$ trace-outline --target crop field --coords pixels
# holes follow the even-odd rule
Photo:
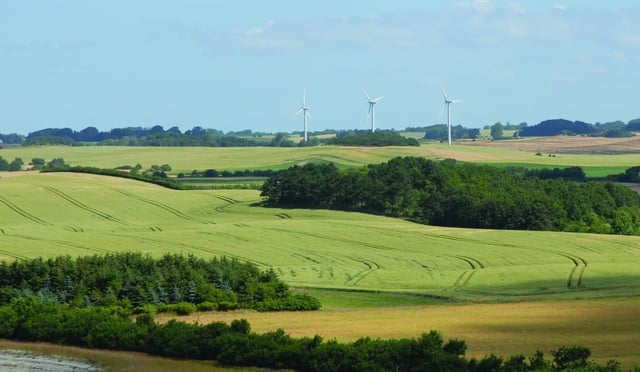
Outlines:
[[[600,362],[613,357],[629,367],[640,364],[640,353],[636,349],[640,332],[638,297],[640,291],[640,238],[631,236],[447,228],[421,225],[386,217],[335,211],[263,208],[256,205],[260,200],[259,191],[222,189],[178,191],[126,179],[72,173],[0,172],[0,260],[134,251],[157,256],[167,253],[193,254],[201,257],[226,256],[272,268],[292,287],[318,296],[326,306],[321,312],[288,314],[263,314],[239,312],[198,316],[200,321],[243,317],[248,318],[257,332],[281,327],[295,335],[321,334],[348,341],[359,337],[410,337],[431,329],[441,330],[445,338],[467,339],[471,355],[526,353],[539,349],[546,352],[561,345],[579,344],[591,347]],[[588,175],[605,175],[640,164],[640,155],[632,153],[609,155],[556,153],[539,156],[525,150],[489,146],[445,145],[430,143],[414,148],[352,148],[325,146],[306,148],[239,148],[35,147],[0,149],[3,159],[62,158],[69,164],[112,168],[121,165],[171,164],[174,174],[206,169],[231,170],[279,168],[311,161],[332,161],[342,168],[382,162],[396,156],[419,156],[505,165],[526,164],[530,166],[583,166]]]
[[[640,294],[640,282],[636,281],[640,270],[640,245],[637,237],[540,232],[444,228],[420,225],[391,218],[336,211],[271,209],[254,206],[260,199],[258,190],[210,190],[176,191],[140,182],[94,175],[53,173],[46,174],[28,173],[18,176],[0,179],[0,259],[8,260],[66,254],[73,256],[134,250],[156,256],[166,253],[192,254],[206,257],[227,256],[273,268],[291,285],[301,287],[403,292],[474,301],[504,301],[558,298],[589,298]]]
[[[368,164],[385,162],[396,156],[419,156],[438,160],[450,158],[462,161],[503,165],[514,165],[525,164],[533,166],[556,167],[582,166],[588,175],[600,176],[618,172],[640,163],[640,154],[632,152],[628,139],[612,139],[603,145],[600,139],[580,138],[585,142],[593,141],[593,146],[604,146],[617,155],[607,155],[600,152],[588,152],[568,153],[561,150],[559,140],[554,137],[545,142],[539,139],[498,141],[462,141],[451,147],[438,142],[429,142],[417,147],[348,147],[322,146],[295,148],[255,147],[240,148],[182,147],[127,147],[93,146],[69,147],[63,146],[21,147],[0,148],[0,156],[10,161],[19,156],[27,163],[34,158],[42,158],[48,161],[54,158],[62,158],[71,166],[91,166],[103,168],[114,168],[120,166],[141,164],[145,169],[154,165],[169,164],[172,168],[171,174],[188,173],[194,170],[214,169],[218,170],[279,169],[312,161],[333,162],[339,167],[358,167]],[[570,145],[574,143],[571,136],[565,141]],[[538,148],[546,149],[540,155],[536,155]]]

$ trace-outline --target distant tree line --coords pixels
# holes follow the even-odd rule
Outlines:
[[[355,146],[420,146],[419,142],[415,139],[405,137],[396,132],[380,130],[375,132],[355,130],[353,131],[343,131],[337,132],[335,137],[327,140],[326,143],[332,145]]]
[[[524,168],[499,168],[490,166],[459,163],[454,160],[434,161],[416,157],[393,158],[385,163],[340,171],[332,164],[307,164],[286,169],[266,181],[261,192],[265,206],[319,208],[359,211],[407,218],[420,223],[444,226],[484,228],[587,232],[623,234],[640,234],[640,196],[628,188],[609,182],[576,182],[584,179],[583,172],[577,167],[559,171],[528,171]]]
[[[543,121],[536,125],[522,128],[517,133],[520,137],[535,136],[552,136],[564,134],[565,135],[581,135],[605,137],[615,138],[622,137],[628,137],[633,136],[633,132],[640,131],[640,119],[635,119],[630,121],[626,124],[621,121],[617,121],[613,122],[592,124],[580,121],[572,121],[564,119],[554,119]]]
[[[243,319],[233,321],[229,324],[218,322],[207,324],[192,324],[174,320],[159,325],[150,314],[140,314],[134,319],[112,307],[71,308],[35,297],[18,297],[0,308],[0,338],[36,342],[46,342],[84,347],[143,352],[164,357],[210,360],[229,366],[245,366],[315,372],[440,371],[534,371],[546,370],[615,372],[620,370],[619,362],[611,360],[605,365],[599,365],[589,359],[591,355],[590,349],[582,346],[563,347],[551,352],[552,360],[546,359],[540,350],[528,358],[521,354],[506,358],[491,355],[478,359],[465,357],[466,343],[460,340],[445,341],[437,331],[424,333],[418,338],[390,339],[386,340],[362,338],[352,343],[341,343],[334,340],[326,341],[319,337],[292,338],[281,329],[263,334],[252,333],[250,323]]]
[[[197,126],[182,133],[178,127],[172,127],[166,130],[161,126],[157,125],[150,128],[135,127],[115,128],[107,132],[100,132],[94,127],[88,127],[80,131],[75,131],[69,128],[49,128],[29,133],[22,145],[48,145],[52,144],[71,145],[77,145],[88,142],[98,143],[104,145],[141,146],[193,146],[234,147],[268,145],[268,142],[250,138],[246,138],[231,134],[226,135],[222,132],[214,129],[205,129]]]
[[[448,140],[448,128],[446,124],[438,124],[421,128],[425,131],[424,139],[445,141]],[[460,125],[453,125],[451,131],[451,135],[453,140],[462,139],[476,139],[480,137],[480,130],[476,128],[466,128]]]
[[[17,297],[35,297],[76,307],[107,306],[118,306],[128,309],[138,309],[147,306],[155,306],[163,309],[162,305],[181,304],[185,313],[200,308],[211,310],[225,310],[239,308],[248,308],[265,311],[290,310],[317,310],[320,306],[319,301],[311,296],[291,293],[288,287],[273,270],[261,271],[251,263],[242,263],[235,259],[217,258],[206,260],[192,256],[174,255],[167,254],[158,259],[136,253],[120,253],[73,258],[65,256],[45,260],[41,258],[11,262],[0,261],[0,304],[7,304]]]
[[[202,171],[194,170],[188,174],[178,174],[178,178],[191,177],[271,177],[277,174],[280,171],[268,169],[258,170],[237,170],[235,171],[225,170],[207,169]]]
[[[19,144],[23,142],[25,138],[25,136],[14,133],[8,134],[1,134],[0,132],[0,147],[4,144]]]

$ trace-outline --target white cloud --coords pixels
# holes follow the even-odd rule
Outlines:
[[[597,12],[570,8],[560,4],[545,8],[528,8],[517,2],[500,4],[487,0],[475,0],[458,3],[450,7],[417,9],[410,12],[395,12],[357,17],[328,17],[299,20],[268,20],[263,24],[234,33],[229,40],[235,49],[287,50],[314,47],[351,47],[374,48],[387,47],[410,48],[439,47],[444,45],[456,47],[477,47],[481,48],[514,45],[520,46],[524,43],[571,46],[583,43],[600,43],[600,47],[640,46],[640,27],[632,14],[602,10]]]
[[[484,13],[493,11],[495,7],[494,3],[490,0],[475,0],[467,2],[462,2],[457,4],[457,7],[464,9],[472,10],[478,12]]]

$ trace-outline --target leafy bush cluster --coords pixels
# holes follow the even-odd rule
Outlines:
[[[364,338],[352,343],[325,341],[319,336],[295,339],[280,330],[263,334],[252,333],[250,324],[244,319],[234,321],[229,324],[218,322],[202,325],[172,320],[164,324],[157,324],[149,314],[141,314],[134,320],[117,307],[72,308],[33,297],[13,299],[9,304],[0,306],[0,338],[29,341],[48,342],[86,347],[144,352],[165,357],[214,360],[226,365],[309,371],[446,371],[522,371],[547,370],[619,371],[619,364],[613,360],[603,367],[589,361],[590,349],[582,347],[562,348],[553,352],[554,361],[546,360],[540,351],[528,359],[521,355],[505,359],[492,355],[479,360],[464,357],[466,346],[465,341],[451,340],[445,343],[439,333],[432,331],[414,339],[393,339],[387,340]]]
[[[386,163],[371,165],[360,169],[340,171],[332,164],[307,164],[286,169],[264,183],[261,194],[267,206],[319,208],[360,211],[408,218],[421,223],[445,226],[485,228],[591,232],[599,233],[640,234],[640,196],[628,188],[607,182],[576,182],[568,179],[583,179],[583,172],[578,168],[565,171],[528,172],[523,168],[502,169],[490,166],[458,163],[453,160],[437,162],[416,157],[394,158]]]
[[[0,156],[0,171],[19,171],[21,170],[24,163],[22,159],[20,158],[16,158],[12,161],[10,162]]]
[[[226,258],[206,260],[192,256],[166,255],[158,259],[136,253],[120,253],[101,256],[97,255],[73,259],[67,256],[44,260],[40,258],[9,263],[0,262],[0,304],[10,303],[12,298],[33,296],[79,307],[120,305],[129,308],[142,308],[146,305],[154,305],[158,311],[167,311],[179,313],[190,313],[197,309],[210,310],[231,310],[237,308],[250,308],[267,311],[292,310],[316,310],[320,308],[319,300],[309,296],[292,294],[286,284],[280,280],[273,270],[261,271],[252,264]]]

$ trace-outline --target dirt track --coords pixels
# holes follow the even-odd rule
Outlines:
[[[640,153],[640,136],[637,135],[633,137],[622,138],[587,137],[579,136],[561,136],[528,138],[515,140],[487,141],[489,140],[456,142],[456,144],[475,146],[491,146],[530,152],[552,153],[601,154],[609,154]]]

